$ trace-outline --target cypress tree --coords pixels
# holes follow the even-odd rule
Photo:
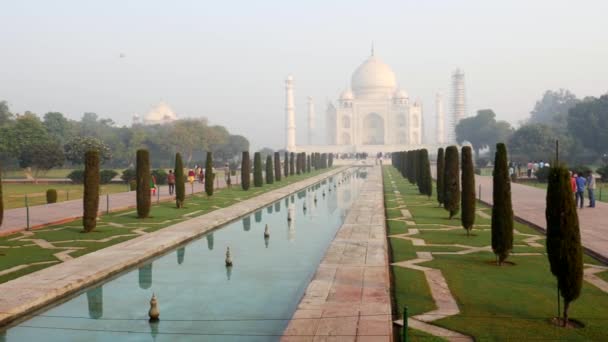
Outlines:
[[[274,180],[273,171],[273,163],[271,155],[268,155],[266,159],[266,183],[269,184],[273,184]]]
[[[136,190],[137,206],[137,212],[138,218],[146,218],[149,216],[151,203],[151,189],[150,184],[151,180],[150,165],[149,154],[148,150],[141,149],[136,152],[136,176],[137,186]]]
[[[460,182],[458,150],[456,146],[449,146],[446,150],[445,156],[444,175],[444,207],[449,213],[449,218],[452,219],[458,212],[460,208]]]
[[[295,174],[295,153],[293,152],[292,151],[289,155],[289,175],[292,176]]]
[[[254,185],[255,187],[259,187],[263,186],[263,174],[262,167],[261,156],[260,152],[255,152],[254,155]]]
[[[496,147],[494,168],[493,175],[493,201],[491,231],[492,233],[492,248],[497,257],[497,262],[500,266],[508,256],[513,247],[513,215],[511,198],[510,179],[508,172],[507,155],[506,147],[504,143],[498,143]]]
[[[204,183],[205,187],[205,191],[208,196],[212,196],[214,191],[214,183],[215,175],[213,172],[213,159],[212,152],[208,151],[206,156],[205,173],[205,179]]]
[[[309,155],[307,155],[307,159],[306,172],[309,173],[311,172],[311,156]]]
[[[3,213],[4,209],[3,202],[2,183],[2,171],[0,167],[0,226],[2,225],[3,219]]]
[[[436,174],[437,180],[436,184],[437,190],[437,200],[440,207],[443,203],[444,187],[444,162],[445,164],[444,155],[444,151],[443,147],[438,149],[437,157]]]
[[[275,152],[274,155],[274,177],[278,183],[278,181],[281,181],[281,171],[280,154],[279,152]]]
[[[462,179],[462,187],[461,202],[462,204],[461,221],[463,228],[467,231],[467,235],[469,235],[470,231],[473,227],[475,220],[476,201],[475,198],[475,178],[472,154],[472,150],[470,146],[464,146],[462,149],[462,171],[461,175]]]
[[[408,153],[407,151],[404,151],[400,152],[400,171],[403,178],[407,178],[407,161]]]
[[[565,167],[554,162],[549,171],[546,201],[546,248],[552,274],[557,278],[558,290],[565,302],[563,313],[563,325],[567,327],[568,319],[568,311],[570,303],[579,297],[582,285],[583,273],[583,258],[578,217],[571,187],[569,172]],[[559,296],[558,298],[558,309],[559,307]]]
[[[244,151],[242,154],[241,180],[242,189],[246,191],[250,188],[250,184],[251,180],[250,176],[251,170],[251,162],[248,151]]]
[[[284,154],[284,159],[283,163],[284,169],[284,176],[286,179],[289,175],[289,152],[286,151]]]
[[[180,153],[176,153],[175,158],[174,175],[175,173],[175,184],[176,204],[177,208],[183,208],[185,200],[185,183],[184,170],[182,158]]]
[[[334,158],[333,153],[330,153],[329,156],[328,166],[331,167],[333,166],[333,160]]]
[[[426,195],[430,198],[432,195],[432,183],[430,167],[430,162],[427,149],[423,149],[420,151],[421,157],[421,162],[422,166],[421,169],[421,178],[422,186],[421,193]]]
[[[296,156],[296,174],[299,175],[302,173],[302,154],[300,153],[299,152]]]
[[[425,194],[426,189],[425,178],[424,180],[425,175],[424,166],[425,166],[424,155],[423,150],[417,150],[417,168],[416,175],[417,177],[416,182],[418,186],[420,195],[421,194]]]
[[[95,150],[90,150],[85,153],[84,187],[83,202],[83,226],[84,232],[90,232],[95,229],[99,203],[99,189],[100,177],[99,166],[100,162],[99,157],[99,152]]]

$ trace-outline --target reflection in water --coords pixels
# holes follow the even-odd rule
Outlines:
[[[258,210],[260,211],[255,212],[254,217],[255,217],[255,221],[256,223],[260,223],[262,219],[262,210]]]
[[[213,233],[209,233],[206,237],[207,242],[208,250],[213,250],[214,246],[214,238]]]
[[[139,287],[142,289],[148,289],[151,287],[152,283],[152,263],[143,266],[139,268],[138,272],[139,274]]]
[[[272,214],[273,212],[273,206],[271,205],[267,207],[267,212],[268,214]]]
[[[274,208],[275,212],[278,212],[276,213],[280,212],[281,208],[281,203],[282,202],[278,201],[274,204]]]
[[[153,321],[149,322],[150,328],[150,332],[153,339],[155,341],[159,331],[160,320],[155,320],[157,321]]]
[[[226,272],[227,280],[229,281],[231,278],[232,270],[232,266],[227,266],[226,268]]]
[[[297,198],[300,199],[304,198],[306,194],[306,191],[301,191],[297,193]]]
[[[86,292],[88,305],[88,309],[89,317],[93,319],[100,319],[103,315],[103,290],[102,286],[100,286],[95,288],[91,289]]]
[[[269,244],[269,237],[267,236],[264,237],[265,247],[268,248]]]
[[[290,204],[288,208],[288,215],[290,215],[292,219],[288,221],[288,240],[291,242],[295,241],[295,216],[296,218],[295,211],[295,206],[294,204]]]
[[[185,253],[185,247],[180,247],[182,248],[177,249],[177,261],[180,266],[184,261]]]
[[[244,231],[249,231],[251,228],[251,218],[252,217],[248,216],[244,218],[243,217],[242,223],[243,221],[243,227]]]
[[[285,206],[288,207],[289,203],[289,197],[286,197],[285,200]]]
[[[294,204],[295,202],[295,196],[293,195],[291,195],[290,200],[291,200],[291,204]]]

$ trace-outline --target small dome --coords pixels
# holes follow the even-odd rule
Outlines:
[[[352,91],[349,89],[347,89],[343,91],[340,96],[340,100],[345,101],[350,101],[354,100],[354,96]]]
[[[370,56],[353,74],[351,80],[351,87],[357,97],[375,98],[390,97],[393,93],[396,87],[396,78],[394,72],[390,67],[375,56]]]
[[[173,111],[166,103],[162,102],[154,108],[148,112],[144,118],[144,122],[147,124],[161,124],[170,122],[176,120],[177,118],[176,114]]]
[[[407,99],[409,97],[406,91],[405,91],[401,89],[397,89],[394,94],[393,97],[393,98],[398,99]]]

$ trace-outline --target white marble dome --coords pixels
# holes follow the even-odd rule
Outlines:
[[[356,97],[367,98],[388,98],[392,96],[396,88],[396,77],[392,69],[378,58],[374,56],[371,56],[360,66],[356,70],[353,74],[351,80],[351,87]]]
[[[148,125],[169,123],[176,120],[177,118],[176,114],[173,111],[170,106],[168,106],[165,102],[161,102],[144,116],[144,124]]]
[[[349,89],[345,89],[340,95],[340,100],[343,101],[350,101],[354,100],[354,96],[353,92]]]

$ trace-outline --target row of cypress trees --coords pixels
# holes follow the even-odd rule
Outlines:
[[[407,178],[410,183],[417,185],[420,193],[429,197],[432,197],[432,181],[430,167],[430,162],[428,152],[425,148],[419,150],[403,151],[392,153],[392,160],[393,164],[398,169],[404,178]]]
[[[572,191],[568,169],[556,160],[549,171],[546,201],[546,248],[552,274],[557,278],[558,298],[558,318],[563,314],[560,321],[563,326],[568,326],[568,312],[570,303],[579,297],[582,285],[583,273],[582,247],[580,240],[580,228]],[[459,178],[458,151],[457,146],[450,146],[445,149],[439,148],[437,152],[437,202],[450,212],[450,219],[457,213],[461,202],[462,206],[461,222],[468,235],[474,224],[476,204],[474,166],[471,147],[467,146],[462,148],[461,170]],[[504,143],[497,143],[496,148],[493,175],[493,198],[491,227],[492,247],[498,265],[502,265],[513,248],[513,215],[510,179],[508,175],[508,160],[507,149]],[[416,172],[420,172],[416,165],[417,158],[406,152],[393,153],[393,164],[409,182],[416,178]],[[560,313],[559,294],[565,301],[563,313]]]

